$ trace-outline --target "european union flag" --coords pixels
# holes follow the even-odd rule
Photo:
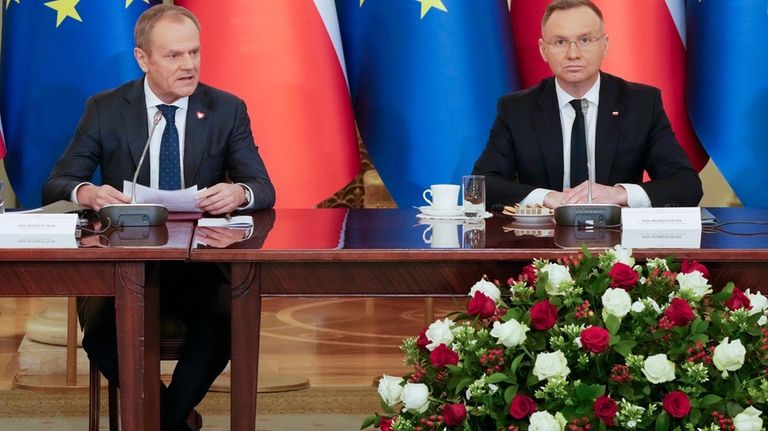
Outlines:
[[[424,204],[420,193],[431,184],[442,183],[460,184],[462,175],[469,174],[475,161],[484,147],[495,116],[497,98],[517,88],[517,80],[507,0],[336,0],[350,88],[359,129],[372,160],[393,197],[400,206]]]
[[[768,114],[768,82],[765,71],[768,67],[768,50],[765,45],[768,38],[768,2],[764,0],[734,0],[726,1],[687,1],[688,107],[694,128],[701,142],[723,175],[745,206],[756,207],[768,207],[768,194],[765,189],[768,184],[768,152],[765,125]]]
[[[7,154],[4,160],[10,181],[20,203],[25,207],[39,206],[41,201],[41,188],[53,165],[66,147],[82,113],[85,100],[91,95],[140,76],[141,72],[133,57],[133,27],[139,15],[149,7],[147,0],[54,0],[50,1],[4,0],[4,5],[0,82],[0,112],[2,112]]]

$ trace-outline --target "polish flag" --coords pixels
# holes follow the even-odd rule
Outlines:
[[[0,117],[0,159],[3,159],[6,154],[7,153],[3,134],[2,120]]]
[[[602,70],[631,81],[643,83],[660,88],[665,109],[679,142],[689,157],[694,168],[699,171],[707,164],[708,157],[693,131],[688,115],[685,98],[686,61],[685,56],[685,0],[651,0],[639,2],[608,0],[593,0],[603,13],[606,33],[609,38],[609,49],[602,66]],[[541,34],[541,18],[550,0],[510,0],[510,11],[521,80],[524,87],[528,87],[551,75],[549,67],[541,58],[538,48],[538,40]]]
[[[360,170],[357,136],[346,77],[334,0],[277,1],[229,0],[225,1],[177,0],[176,4],[187,7],[197,15],[201,23],[201,81],[235,94],[246,101],[255,140],[276,189],[278,208],[311,208],[347,185]]]

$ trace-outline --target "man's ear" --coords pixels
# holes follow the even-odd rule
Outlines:
[[[146,73],[148,70],[148,57],[147,53],[140,48],[136,47],[134,49],[134,55],[137,62],[142,71]]]
[[[539,51],[542,58],[545,63],[548,63],[547,58],[545,54],[545,43],[542,38],[539,38],[538,43]]]

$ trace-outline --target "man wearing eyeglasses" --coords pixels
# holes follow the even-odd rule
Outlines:
[[[602,13],[591,0],[555,0],[547,7],[542,20],[542,37],[538,40],[541,57],[550,67],[554,76],[543,80],[536,86],[499,98],[497,115],[486,147],[474,166],[473,174],[486,175],[488,205],[497,207],[514,204],[542,204],[550,208],[586,202],[588,179],[592,179],[592,202],[635,207],[666,206],[697,206],[702,196],[701,181],[676,139],[662,104],[660,91],[653,87],[630,82],[600,71],[601,63],[608,50],[609,40],[605,32]],[[643,171],[648,173],[651,181],[643,182]]]

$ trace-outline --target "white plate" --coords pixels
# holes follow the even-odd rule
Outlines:
[[[436,215],[432,215],[425,213],[421,213],[416,215],[417,219],[430,221],[433,220],[451,220],[466,221],[471,219],[466,217],[461,210],[458,215],[442,215],[446,212],[440,212]],[[486,212],[479,217],[485,219],[492,217],[492,213]]]
[[[434,217],[464,217],[463,208],[457,207],[453,209],[447,210],[438,210],[434,209],[430,206],[422,206],[418,207],[419,211],[423,214]]]
[[[536,225],[552,223],[553,219],[553,214],[538,214],[536,215],[513,215],[515,221],[521,224],[536,224]]]

